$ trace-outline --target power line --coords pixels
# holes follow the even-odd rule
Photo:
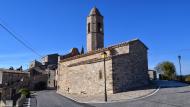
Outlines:
[[[0,17],[1,24],[3,24],[8,30],[9,28],[9,32],[10,30],[13,34],[14,33],[14,35],[18,35],[16,36],[20,38],[20,40],[21,40],[26,44],[29,46],[33,46],[26,40],[24,39],[26,38],[22,38],[24,37],[16,32],[15,33],[14,30],[1,18]]]
[[[18,38],[15,34],[10,31],[7,27],[0,23],[0,26],[5,30],[16,40],[20,43],[25,47],[31,51],[35,54],[40,57],[43,57],[41,55],[32,48],[25,43],[25,42]]]

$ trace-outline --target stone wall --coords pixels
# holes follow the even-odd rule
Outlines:
[[[103,48],[104,46],[104,31],[103,16],[99,15],[89,15],[87,18],[87,29],[86,27],[87,31],[87,49],[88,53],[90,51],[98,50],[96,49]],[[98,24],[101,24],[101,28],[99,28]],[[100,32],[99,29],[102,29]]]
[[[157,76],[156,71],[152,70],[149,70],[148,72],[150,80],[156,80],[157,78]]]
[[[6,100],[4,101],[0,101],[0,107],[13,107],[13,100]]]
[[[58,56],[60,55],[57,54],[50,54],[46,56],[45,56],[42,58],[41,59],[43,65],[57,64],[58,60]]]
[[[107,82],[107,88],[108,94],[117,93],[117,92],[128,91],[126,90],[146,85],[147,85],[149,80],[148,75],[148,65],[147,52],[147,48],[142,42],[138,40],[134,40],[129,42],[120,44],[113,46],[108,47],[101,50],[96,50],[93,54],[89,53],[71,58],[65,59],[59,62],[58,68],[57,79],[57,85],[58,93],[86,94],[87,95],[104,94],[104,74],[103,69],[104,67],[103,58],[101,58],[101,53],[105,51],[109,54],[108,55],[106,59],[106,70],[107,76],[106,74]]]
[[[24,86],[28,86],[29,78],[29,73],[27,72],[23,72],[14,70],[4,69],[0,69],[0,84],[2,85],[11,86],[17,84],[20,86],[18,83],[22,82],[23,87]]]
[[[37,67],[42,65],[42,63],[36,60],[35,60],[31,62],[29,66],[29,68]]]
[[[138,41],[136,42],[134,42],[129,45],[129,53],[125,54],[122,54],[112,57],[113,77],[113,88],[114,93],[125,91],[126,91],[129,89],[130,89],[146,85],[148,84],[148,67],[147,52],[147,48],[142,45],[143,44]],[[121,51],[123,50],[119,50],[117,51]]]
[[[61,71],[59,75],[58,82],[59,86],[58,87],[58,92],[63,92],[77,94],[86,94],[90,95],[99,94],[104,94],[104,65],[103,61],[99,61],[101,62],[94,62],[90,64],[87,64],[70,67],[67,67],[63,65],[60,66]],[[108,59],[106,62],[107,81],[107,87],[108,93],[113,93],[112,90],[112,69],[112,61]]]
[[[49,69],[45,71],[48,73],[47,87],[50,88],[55,88],[55,76],[56,70],[51,70]]]
[[[39,88],[41,87],[36,87],[37,84],[41,82],[46,83],[47,83],[48,79],[48,75],[46,74],[38,74],[40,75],[30,76],[30,82],[29,89],[32,90],[36,90],[34,89]]]
[[[112,46],[108,48],[110,49],[103,50],[96,53],[92,54],[82,57],[77,58],[73,60],[68,60],[66,59],[65,61],[59,62],[58,69],[58,74],[57,78],[58,90],[59,93],[64,92],[69,93],[86,94],[90,95],[99,94],[104,94],[104,66],[103,59],[101,56],[102,52],[106,51],[105,52],[107,53],[106,63],[107,83],[107,88],[108,94],[113,92],[112,70],[112,56],[114,56],[118,54],[122,54],[127,53],[129,52],[129,48],[128,44],[126,44],[122,46]],[[114,52],[113,50],[114,48]]]

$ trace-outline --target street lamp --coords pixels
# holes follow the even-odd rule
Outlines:
[[[101,55],[104,60],[104,81],[105,85],[104,83],[105,87],[104,86],[105,90],[105,94],[104,92],[105,96],[105,102],[107,102],[107,95],[106,82],[106,69],[105,58],[107,57],[107,53],[104,51]]]
[[[182,78],[181,67],[181,56],[179,55],[178,57],[179,61],[180,73],[180,79],[182,82]]]

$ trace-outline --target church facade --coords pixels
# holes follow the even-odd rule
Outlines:
[[[130,89],[143,86],[149,84],[148,67],[148,63],[147,52],[148,48],[138,39],[136,39],[118,44],[104,48],[104,30],[103,17],[97,8],[93,8],[87,18],[87,53],[82,54],[67,58],[59,59],[57,73],[56,72],[57,84],[57,93],[61,94],[68,93],[73,94],[96,95],[104,94],[105,82],[105,76],[106,78],[106,86],[108,94],[112,94],[126,91]],[[107,53],[106,57],[102,58],[102,53]],[[104,75],[104,67],[106,72],[106,75]],[[105,65],[104,63],[105,60]]]

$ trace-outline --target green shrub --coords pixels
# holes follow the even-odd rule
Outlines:
[[[186,76],[188,77],[185,77],[185,82],[190,83],[190,76]]]
[[[28,97],[30,96],[30,92],[29,89],[25,88],[21,88],[19,91],[20,94],[25,96]]]

